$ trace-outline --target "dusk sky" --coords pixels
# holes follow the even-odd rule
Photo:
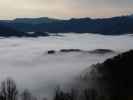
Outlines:
[[[92,18],[99,17],[108,17],[112,16],[123,15],[132,14],[133,10],[133,0],[0,0],[0,19],[10,19],[18,17],[45,17],[62,18],[81,17],[94,17]]]

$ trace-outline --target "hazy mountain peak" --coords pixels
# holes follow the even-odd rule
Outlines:
[[[132,14],[127,17],[133,18],[133,14]]]
[[[17,18],[13,20],[13,22],[20,23],[31,23],[35,24],[44,23],[44,22],[47,23],[55,21],[59,21],[57,19],[45,17],[41,17],[37,18]]]

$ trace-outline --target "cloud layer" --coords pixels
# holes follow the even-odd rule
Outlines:
[[[53,90],[58,85],[64,85],[73,83],[73,80],[83,71],[90,66],[90,65],[95,64],[98,62],[102,62],[107,58],[114,56],[117,52],[117,51],[121,52],[126,51],[132,48],[133,48],[133,44],[132,46],[133,41],[132,36],[127,35],[119,36],[107,36],[91,34],[78,34],[80,35],[72,34],[65,34],[65,32],[63,37],[57,37],[51,36],[51,37],[29,38],[6,38],[0,39],[0,82],[6,78],[7,77],[11,77],[16,81],[19,88],[21,89],[26,88],[30,89],[33,93],[37,94],[41,94],[44,96],[49,96]],[[95,54],[91,54],[86,52],[80,52],[63,53],[57,52],[56,54],[50,55],[46,54],[47,50],[58,50],[63,49],[66,48],[74,48],[83,50],[104,49],[110,49],[116,51],[113,55],[111,53],[102,55]]]

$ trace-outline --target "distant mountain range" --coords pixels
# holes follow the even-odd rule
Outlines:
[[[35,32],[36,34],[35,36],[38,36],[38,33],[36,32],[39,32],[39,36],[41,31],[42,33],[42,37],[45,32],[52,33],[68,33],[72,32],[77,33],[94,33],[106,35],[116,35],[133,33],[133,15],[129,15],[127,16],[120,16],[109,18],[101,18],[97,19],[85,18],[77,18],[79,19],[74,18],[67,20],[54,19],[45,17],[39,18],[19,18],[12,20],[0,20],[0,36],[4,36],[5,33],[5,36],[11,35],[16,36],[33,36],[30,33],[30,35],[26,32]]]

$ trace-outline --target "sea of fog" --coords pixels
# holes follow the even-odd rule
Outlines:
[[[108,58],[118,54],[118,53],[126,51],[133,48],[133,36],[129,35],[111,36],[98,35],[90,34],[78,34],[71,33],[67,34],[63,34],[62,36],[38,37],[39,38],[14,38],[16,37],[8,38],[0,38],[0,82],[6,78],[9,77],[13,78],[16,82],[19,89],[22,90],[27,87],[33,94],[41,96],[48,97],[52,94],[55,87],[59,85],[64,86],[68,85],[69,84],[73,84],[75,77],[79,75],[83,70],[87,68],[92,64],[94,64],[98,62],[101,62]],[[70,49],[76,49],[88,50],[101,49],[110,49],[115,51],[115,53],[104,54],[92,54],[85,52],[78,52],[64,53],[58,52],[55,54],[47,54],[47,50],[51,50]]]

